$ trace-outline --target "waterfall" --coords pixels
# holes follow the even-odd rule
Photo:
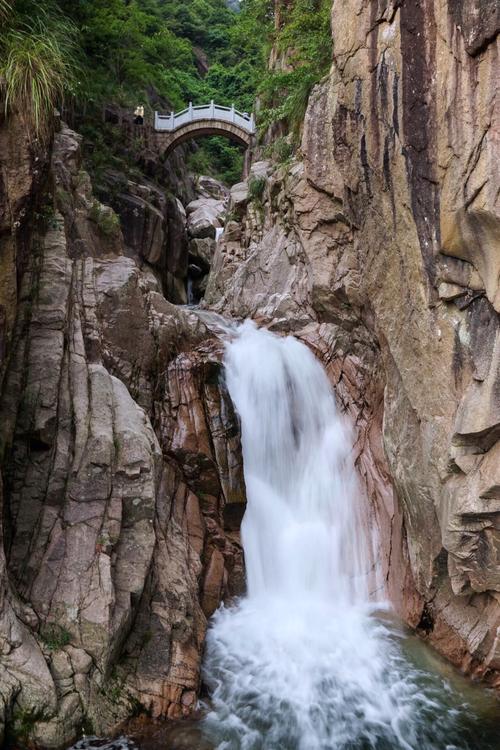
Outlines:
[[[282,599],[299,605],[334,600],[341,606],[368,598],[368,576],[373,556],[367,539],[361,540],[358,535],[363,526],[355,475],[351,459],[353,439],[349,427],[337,412],[333,393],[323,369],[308,348],[292,337],[280,338],[248,322],[228,349],[226,362],[227,384],[241,421],[246,485],[249,502],[242,529],[249,596],[252,601]]]
[[[281,338],[246,322],[226,348],[226,383],[240,418],[248,505],[242,528],[249,594],[235,606],[220,609],[215,615],[208,633],[204,677],[211,691],[211,711],[205,723],[219,750],[325,750],[401,748],[408,750],[463,748],[469,746],[449,744],[458,706],[442,697],[452,692],[444,684],[408,663],[401,650],[402,635],[387,617],[376,616],[369,594],[374,555],[372,538],[364,532],[367,509],[362,506],[351,457],[353,438],[350,428],[339,413],[325,371],[306,346],[291,337]]]

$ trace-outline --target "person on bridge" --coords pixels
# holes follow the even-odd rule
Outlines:
[[[134,113],[134,124],[137,125],[143,125],[144,121],[144,106],[140,105],[138,105],[135,110]]]

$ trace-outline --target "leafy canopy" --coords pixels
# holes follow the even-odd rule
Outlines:
[[[330,20],[331,0],[294,0],[283,7],[279,27],[275,32],[274,45],[279,59],[283,61],[282,65],[270,70],[264,78],[259,90],[264,105],[259,127],[265,129],[274,122],[285,121],[296,134],[304,117],[309,96],[314,85],[329,71],[332,57],[332,46]]]

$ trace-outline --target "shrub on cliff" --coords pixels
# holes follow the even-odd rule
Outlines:
[[[35,136],[43,138],[47,135],[54,108],[61,102],[67,92],[74,89],[76,82],[76,29],[70,21],[49,5],[39,4],[35,7],[29,2],[17,2],[15,8],[3,0],[0,10],[4,15],[6,28],[0,39],[0,85],[4,107],[7,114],[12,111],[18,112],[28,128]]]
[[[264,193],[266,186],[267,182],[265,177],[252,175],[249,180],[248,185],[248,189],[250,200],[254,202],[260,202]]]
[[[274,46],[281,62],[264,77],[260,89],[263,107],[260,119],[260,126],[263,131],[275,122],[284,121],[290,126],[291,130],[297,134],[303,120],[309,96],[313,87],[329,70],[332,57],[332,45],[330,21],[331,0],[294,0],[282,7],[279,26],[275,33]]]

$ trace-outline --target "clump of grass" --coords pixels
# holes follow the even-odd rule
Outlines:
[[[262,198],[266,185],[266,181],[265,177],[259,176],[251,176],[249,180],[248,186],[249,196],[252,201],[256,202],[260,202]]]
[[[294,153],[294,147],[287,137],[280,137],[263,149],[263,157],[272,159],[281,165],[289,164],[293,157]]]
[[[40,632],[40,636],[46,647],[51,651],[56,651],[63,648],[71,642],[71,635],[69,631],[60,625],[54,623],[50,623],[43,626]]]
[[[38,722],[44,721],[48,718],[43,710],[33,708],[31,709],[19,709],[14,713],[13,732],[12,732],[14,740],[20,740],[24,743],[29,743],[32,737],[35,726]]]
[[[292,144],[285,139],[281,138],[276,141],[274,152],[275,157],[279,164],[286,164],[292,159],[294,150]]]
[[[94,201],[89,213],[89,217],[98,227],[101,232],[107,237],[116,236],[120,228],[120,222],[118,217],[112,209],[99,203],[98,201]]]
[[[0,20],[4,21],[10,14],[12,11],[12,3],[8,0],[0,0]]]
[[[44,229],[57,229],[59,225],[56,213],[53,204],[50,200],[48,200],[41,204],[38,210],[34,212],[34,218],[38,221]]]
[[[48,135],[54,108],[63,101],[65,94],[75,86],[77,69],[74,50],[75,29],[71,23],[61,17],[54,17],[43,14],[36,16],[34,20],[28,20],[24,17],[18,18],[14,10],[6,16],[7,28],[0,41],[0,86],[6,114],[14,112],[19,113],[28,129],[38,138],[43,139]],[[8,14],[9,3],[5,0],[0,0],[4,13]]]

